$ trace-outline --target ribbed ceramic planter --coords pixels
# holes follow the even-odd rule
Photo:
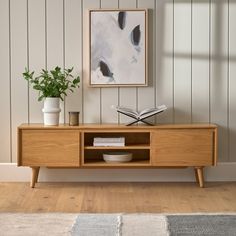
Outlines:
[[[59,115],[61,110],[60,107],[60,98],[53,98],[49,97],[44,100],[44,108],[42,110],[44,114],[44,125],[58,125],[59,123]]]

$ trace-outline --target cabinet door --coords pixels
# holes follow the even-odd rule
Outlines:
[[[152,165],[157,166],[208,166],[214,164],[214,130],[210,129],[161,129],[152,133],[151,140],[151,155]]]
[[[72,130],[22,130],[21,143],[21,165],[26,166],[34,166],[69,167],[74,167],[79,166],[80,140],[80,136],[78,131]]]

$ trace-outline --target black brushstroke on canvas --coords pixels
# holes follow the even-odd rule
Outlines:
[[[122,31],[125,27],[126,21],[126,12],[122,11],[121,10],[118,14],[118,24],[121,30],[122,28]]]
[[[140,41],[141,36],[140,25],[138,25],[132,30],[131,35],[131,41],[134,46],[138,46]]]
[[[113,78],[113,74],[110,70],[109,67],[105,62],[101,61],[100,60],[99,65],[100,69],[103,75],[104,76]]]

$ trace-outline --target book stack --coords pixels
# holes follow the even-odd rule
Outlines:
[[[94,137],[93,146],[125,146],[125,138],[123,137]]]

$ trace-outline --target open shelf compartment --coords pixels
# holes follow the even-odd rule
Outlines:
[[[110,166],[150,166],[150,132],[124,132],[120,131],[116,132],[117,131],[110,132],[108,131],[98,132],[84,132],[82,135],[83,144],[82,147],[82,165],[85,166],[94,166],[92,167],[101,166],[107,167]],[[109,152],[119,152],[119,151],[132,153],[132,160],[128,162],[105,162],[103,159],[103,154]],[[108,138],[112,138],[125,137],[125,146],[93,146],[93,142],[95,137]]]
[[[150,132],[85,132],[84,135],[84,146],[87,147],[93,147],[93,141],[95,137],[107,138],[111,138],[124,137],[125,139],[125,146],[128,147],[136,147],[140,146],[147,147],[147,149],[150,145]]]
[[[140,149],[136,150],[132,149],[128,149],[125,151],[132,153],[132,160],[128,162],[115,162],[113,163],[109,162],[105,162],[103,159],[103,154],[109,152],[113,152],[121,151],[121,149],[114,149],[110,150],[104,149],[92,150],[94,149],[87,149],[89,150],[84,150],[84,156],[82,165],[85,166],[118,166],[128,166],[130,165],[135,166],[150,165],[150,150],[146,149]]]

